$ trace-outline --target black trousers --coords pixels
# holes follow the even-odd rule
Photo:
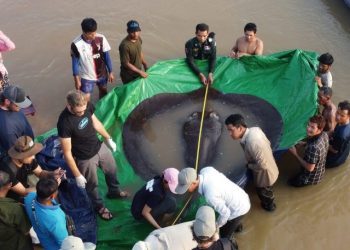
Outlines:
[[[269,186],[265,187],[256,187],[256,191],[259,198],[261,202],[262,206],[271,207],[274,202],[275,196],[274,198],[273,190],[272,186]]]
[[[225,225],[220,228],[220,237],[222,238],[226,238],[231,239],[234,235],[234,234],[241,225],[241,221],[244,216],[243,214],[242,216],[240,216],[228,221],[227,222]]]

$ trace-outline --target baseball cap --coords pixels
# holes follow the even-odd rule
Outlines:
[[[67,236],[63,241],[60,250],[94,250],[96,247],[96,245],[92,243],[89,242],[83,243],[82,239],[78,238],[80,237],[70,236]]]
[[[196,181],[197,177],[197,174],[195,169],[193,168],[185,168],[181,170],[178,175],[178,184],[175,190],[176,193],[179,194],[184,194],[188,189],[192,182]]]
[[[9,156],[14,159],[24,159],[31,156],[35,155],[41,151],[43,147],[44,146],[40,143],[34,143],[34,142],[31,137],[27,136],[22,136],[17,139],[15,143],[8,151]]]
[[[130,20],[127,24],[127,31],[128,33],[132,33],[137,31],[141,31],[139,24],[136,20]]]
[[[198,209],[198,210],[196,214],[195,220],[193,224],[193,230],[196,236],[199,237],[206,237],[210,238],[215,234],[216,230],[215,214],[214,209],[208,206],[203,206]]]
[[[179,171],[175,168],[168,168],[164,170],[163,175],[164,179],[168,184],[169,188],[172,193],[176,194],[175,189],[177,187],[178,181],[178,177]]]
[[[24,91],[23,89],[19,87],[14,85],[9,85],[11,86],[6,87],[3,92],[3,96],[7,99],[8,99],[19,107],[21,108],[25,108],[29,107],[32,103],[26,96]]]

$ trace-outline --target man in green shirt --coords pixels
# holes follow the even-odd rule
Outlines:
[[[1,249],[24,250],[33,249],[32,243],[29,235],[29,231],[31,227],[30,223],[25,213],[22,205],[16,201],[10,198],[5,197],[11,188],[12,184],[10,180],[9,174],[5,172],[0,170],[0,241],[0,245]]]
[[[123,39],[119,46],[120,59],[121,65],[121,69],[120,74],[122,81],[124,84],[128,83],[132,81],[140,76],[145,78],[149,75],[146,72],[148,68],[146,61],[144,60],[144,56],[142,50],[142,40],[140,36],[141,29],[138,22],[134,20],[130,20],[127,24],[127,28],[128,36]],[[142,70],[142,65],[143,67],[144,70]]]

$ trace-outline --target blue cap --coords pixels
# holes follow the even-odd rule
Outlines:
[[[127,24],[127,31],[128,33],[132,33],[137,31],[141,31],[139,24],[136,20],[130,20]]]

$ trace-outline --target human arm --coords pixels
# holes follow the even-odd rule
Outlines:
[[[215,39],[212,43],[211,54],[208,60],[209,66],[209,72],[208,76],[207,81],[208,84],[212,84],[214,80],[213,75],[214,69],[215,71],[216,61],[216,44]]]
[[[207,79],[203,73],[201,72],[197,66],[194,61],[195,59],[192,53],[192,47],[193,49],[192,40],[190,40],[186,43],[185,48],[186,58],[186,62],[189,67],[198,77],[201,83],[202,82],[203,84],[207,84]]]
[[[107,52],[103,52],[104,59],[108,72],[108,82],[111,83],[114,81],[114,77],[112,63],[110,56],[110,55],[109,51],[105,51]]]
[[[257,39],[257,45],[254,55],[262,55],[263,53],[263,41],[259,39]]]
[[[61,177],[65,174],[65,170],[61,169],[60,167],[54,170],[55,171],[50,171],[44,170],[38,165],[33,171],[33,172],[37,177],[42,178],[46,178],[51,177],[55,179],[59,182],[60,182]]]
[[[321,77],[317,76],[315,76],[315,80],[319,88],[323,86],[322,85]]]
[[[17,182],[17,184],[16,184],[11,187],[11,191],[13,191],[14,192],[20,196],[25,196],[31,192],[35,192],[36,190],[36,188],[34,187],[25,188],[22,184],[21,182]]]
[[[295,156],[302,166],[303,167],[308,171],[311,172],[313,171],[316,165],[315,163],[310,163],[306,161],[299,155],[295,146],[291,146],[293,147],[289,148],[289,151]]]
[[[143,78],[147,78],[148,76],[148,74],[144,71],[140,69],[139,69],[135,66],[129,62],[126,63],[127,68],[128,68],[133,71],[140,75]]]
[[[152,225],[156,228],[158,229],[161,228],[159,224],[156,221],[151,214],[151,210],[152,210],[146,203],[144,207],[142,210],[142,214],[145,219]]]
[[[72,149],[71,140],[71,138],[64,138],[60,137],[60,141],[62,148],[63,153],[65,161],[67,162],[67,164],[70,168],[74,176],[77,177],[81,175],[80,171],[79,170],[73,157],[71,149]]]
[[[97,117],[93,114],[91,118],[92,118],[93,127],[95,128],[95,129],[104,139],[109,148],[114,152],[116,151],[116,146],[115,142],[114,142],[109,134],[106,130],[102,123],[101,123]]]
[[[93,125],[93,126],[98,133],[106,140],[110,138],[111,138],[111,137],[103,125],[97,117],[96,117],[93,113],[91,117]]]
[[[214,193],[210,192],[208,192],[205,197],[208,204],[213,207],[213,208],[219,215],[219,216],[216,221],[216,226],[219,228],[226,224],[230,216],[231,212],[229,208],[226,205],[225,201],[220,197]]]
[[[233,58],[237,58],[238,48],[238,39],[237,39],[234,46],[232,48],[230,52],[230,57]]]
[[[145,61],[143,52],[141,52],[141,61],[145,71],[149,70],[148,69],[148,66],[146,61]]]
[[[10,51],[15,49],[15,45],[0,29],[0,52]]]
[[[72,43],[71,46],[71,54],[72,68],[73,76],[75,87],[78,91],[79,90],[81,86],[80,73],[80,66],[79,57],[80,55],[74,43]]]

